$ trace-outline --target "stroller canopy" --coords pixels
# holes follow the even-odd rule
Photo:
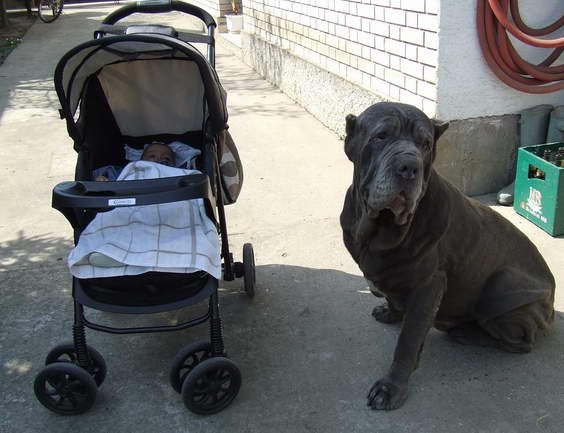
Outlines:
[[[212,66],[194,46],[172,37],[156,34],[130,34],[130,35],[106,37],[86,42],[69,51],[59,62],[55,71],[55,86],[70,135],[76,142],[82,140],[82,126],[76,115],[86,94],[85,90],[91,77],[98,80],[122,135],[133,136],[146,136],[164,133],[179,134],[189,131],[201,131],[206,120],[213,134],[226,129],[227,118],[226,95]]]

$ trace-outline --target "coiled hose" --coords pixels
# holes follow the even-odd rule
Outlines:
[[[552,24],[543,28],[535,29],[528,27],[523,21],[519,13],[518,0],[478,0],[477,11],[477,25],[480,45],[486,61],[496,76],[509,86],[523,92],[537,94],[542,94],[564,90],[564,65],[552,65],[564,51],[564,37],[553,39],[542,39],[537,36],[546,36],[564,27],[564,15]],[[508,32],[523,42],[537,47],[553,49],[549,56],[538,64],[533,64],[525,60],[519,55],[508,36]]]

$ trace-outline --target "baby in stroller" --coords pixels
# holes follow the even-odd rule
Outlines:
[[[171,148],[165,144],[160,142],[155,142],[146,146],[141,156],[141,160],[146,161],[150,161],[168,166],[174,166],[176,158]]]
[[[168,166],[183,168],[195,168],[195,163],[194,159],[201,153],[199,150],[177,141],[167,144],[160,141],[153,141],[152,143],[146,144],[142,150],[132,148],[126,145],[125,148],[126,160],[133,161],[139,160],[156,162]],[[93,179],[97,181],[113,181],[117,179],[123,168],[115,165],[108,165],[94,170],[92,174]]]
[[[113,277],[123,275],[135,275],[153,271],[160,272],[190,273],[204,271],[216,278],[221,279],[220,250],[217,230],[214,223],[206,214],[203,198],[190,200],[133,207],[119,207],[107,212],[98,213],[82,232],[76,246],[69,255],[68,262],[71,274],[78,278],[90,278]],[[161,142],[152,142],[141,150],[126,148],[126,159],[134,161],[126,165],[115,180],[119,181],[151,179],[197,174],[201,171],[175,167],[191,165],[193,159],[200,151],[177,141],[168,145]],[[172,148],[178,149],[178,158]],[[102,167],[108,173],[112,172],[106,167]]]
[[[153,142],[146,146],[139,160],[156,162],[168,166],[174,166],[176,158],[173,150],[163,142]],[[95,181],[103,181],[116,180],[121,172],[123,168],[111,165],[109,166],[102,167],[93,171],[93,177]]]
[[[201,8],[176,0],[133,2],[118,9],[105,18],[94,39],[78,45],[63,56],[56,67],[54,80],[63,118],[77,154],[75,180],[58,184],[53,190],[52,206],[65,216],[73,228],[75,245],[70,257],[74,311],[72,341],[55,346],[45,358],[45,366],[35,377],[34,391],[39,402],[55,413],[69,416],[84,413],[94,405],[97,391],[106,378],[106,364],[100,353],[86,343],[85,328],[116,334],[176,331],[209,322],[209,341],[196,341],[180,349],[170,368],[169,377],[173,389],[182,395],[185,406],[194,413],[206,415],[222,411],[236,398],[241,385],[240,369],[227,356],[224,348],[218,291],[219,281],[243,277],[246,295],[254,297],[255,271],[253,247],[250,243],[243,244],[243,262],[234,262],[229,247],[224,205],[236,202],[242,182],[242,172],[236,148],[228,132],[226,96],[215,71],[215,22],[212,16]],[[208,304],[207,312],[177,324],[127,327],[96,323],[85,316],[85,308],[113,313],[148,314],[167,312],[194,305],[206,300]],[[199,18],[207,26],[207,34],[181,33],[170,27],[157,25],[119,26],[115,23],[134,13],[164,13],[177,11]],[[175,150],[175,166],[168,166],[167,150],[159,146],[144,149],[143,145],[155,141],[167,143],[190,143],[195,154],[185,160],[195,163],[179,168],[179,152]],[[93,181],[93,170],[108,166],[124,167],[115,181]],[[114,261],[100,267],[92,253],[99,253]],[[189,42],[208,44],[207,58]],[[129,158],[128,152],[137,153],[137,158]],[[228,172],[221,167],[237,168]]]

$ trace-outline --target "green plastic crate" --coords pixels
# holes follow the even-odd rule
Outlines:
[[[555,152],[560,147],[564,147],[564,143],[551,143],[518,148],[518,156],[514,197],[514,208],[517,213],[523,216],[553,236],[564,234],[564,168],[547,161],[541,157],[547,148]]]

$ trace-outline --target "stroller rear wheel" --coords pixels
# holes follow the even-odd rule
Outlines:
[[[198,341],[186,346],[179,351],[173,360],[169,376],[171,385],[176,392],[181,393],[183,382],[191,371],[201,362],[211,357],[212,350],[211,343],[204,341]]]
[[[45,367],[36,377],[34,383],[34,391],[36,396],[40,403],[50,410],[61,415],[76,415],[84,413],[92,407],[96,399],[97,387],[95,380],[87,371],[75,365],[68,362],[55,362]]]
[[[252,299],[255,295],[256,278],[255,263],[253,247],[251,243],[245,243],[243,246],[243,261],[244,275],[243,273],[244,281],[244,287],[247,294]]]
[[[237,395],[240,389],[241,383],[241,376],[240,371],[236,365],[230,360],[224,357],[215,357],[203,361],[195,367],[187,376],[182,385],[182,394],[184,403],[189,410],[197,414],[204,415],[210,415],[219,412],[229,405]]]
[[[46,357],[45,361],[45,365],[49,365],[57,362],[64,363],[70,363],[80,367],[76,350],[74,343],[70,342],[60,344],[53,348]],[[87,348],[91,363],[90,367],[85,369],[91,373],[98,387],[102,384],[106,376],[107,370],[105,361],[101,354],[93,348],[87,345]]]

